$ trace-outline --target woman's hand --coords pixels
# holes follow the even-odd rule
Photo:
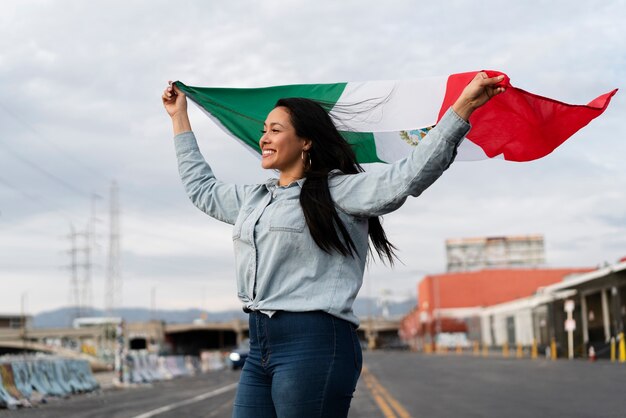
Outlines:
[[[187,112],[187,100],[185,94],[169,81],[168,86],[163,92],[162,99],[163,104],[167,112],[172,119],[173,124],[174,134],[177,135],[183,132],[191,131],[191,127]]]
[[[452,107],[455,112],[462,118],[467,121],[474,110],[483,105],[493,97],[505,91],[504,87],[497,86],[505,77],[502,75],[495,77],[489,78],[485,72],[479,72],[465,88],[457,100]]]
[[[178,114],[182,114],[186,113],[187,109],[187,100],[185,94],[180,91],[176,86],[172,84],[172,81],[168,81],[168,87],[164,91],[162,97],[162,101],[165,108],[168,114],[173,118]]]

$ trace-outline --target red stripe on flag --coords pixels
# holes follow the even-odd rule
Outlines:
[[[530,161],[546,156],[592,120],[603,113],[617,89],[598,97],[586,105],[572,105],[530,93],[512,86],[507,75],[499,85],[507,87],[505,92],[493,98],[471,115],[470,120],[472,127],[467,138],[482,148],[487,156],[492,158],[502,154],[507,161]],[[460,95],[462,91],[478,72],[471,72],[451,75],[448,79],[445,97],[439,114],[438,121]],[[484,71],[491,77],[503,74],[497,71]]]

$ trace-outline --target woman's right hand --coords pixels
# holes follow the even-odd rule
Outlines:
[[[173,82],[168,80],[168,87],[164,91],[162,97],[162,101],[165,108],[168,114],[173,118],[177,115],[181,115],[186,114],[187,110],[187,102],[186,95],[177,87],[171,83]]]
[[[493,97],[504,92],[505,88],[499,84],[504,79],[504,75],[495,76],[490,78],[486,72],[478,72],[475,76],[464,89],[461,94],[452,107],[455,112],[462,118],[467,121],[473,112],[488,101]]]

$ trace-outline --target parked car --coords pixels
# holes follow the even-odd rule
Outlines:
[[[250,344],[249,339],[244,339],[240,345],[229,354],[228,359],[229,366],[231,370],[235,370],[243,367],[248,356],[250,351]]]

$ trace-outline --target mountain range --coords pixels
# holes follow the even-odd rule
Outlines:
[[[175,310],[153,310],[146,308],[122,308],[114,310],[110,316],[104,310],[94,309],[82,310],[79,315],[79,310],[73,307],[65,307],[42,312],[33,316],[33,328],[56,328],[71,327],[73,319],[79,316],[86,317],[103,317],[107,316],[122,317],[128,322],[141,322],[153,320],[159,320],[168,323],[190,323],[197,319],[204,318],[210,322],[224,322],[236,319],[246,320],[247,316],[242,310],[212,311],[197,309]],[[366,318],[370,316],[377,317],[383,317],[383,308],[376,299],[364,298],[358,298],[353,305],[353,309],[356,315],[361,318]],[[416,306],[416,299],[409,299],[401,302],[388,302],[387,307],[389,318],[399,318],[403,316]]]

